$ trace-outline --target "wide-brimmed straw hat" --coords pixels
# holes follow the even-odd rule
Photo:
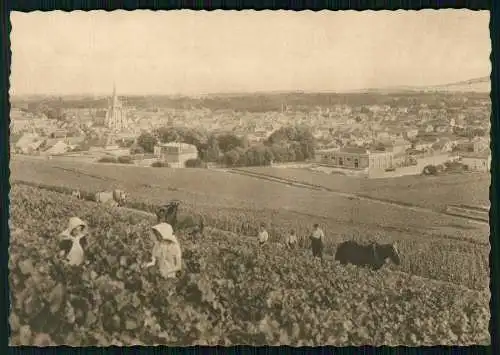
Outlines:
[[[84,221],[77,217],[71,217],[69,220],[68,224],[68,228],[63,231],[60,235],[64,237],[70,237],[72,232],[75,228],[83,226],[84,227],[83,232],[85,234],[87,233],[88,227],[86,223]]]
[[[161,236],[162,240],[169,241],[178,244],[178,241],[173,232],[173,229],[171,225],[167,223],[161,223],[152,227],[152,230],[156,231]]]

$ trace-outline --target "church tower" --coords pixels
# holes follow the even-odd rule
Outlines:
[[[116,86],[117,85],[113,84],[113,92],[111,100],[110,99],[108,110],[106,116],[106,120],[105,125],[110,129],[118,131],[122,130],[128,127],[129,122],[128,121],[126,111],[119,100],[116,93]]]

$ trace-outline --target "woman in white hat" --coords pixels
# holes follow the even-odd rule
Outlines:
[[[62,239],[61,246],[64,249],[61,252],[61,256],[63,256],[66,262],[70,265],[78,266],[83,264],[85,258],[83,246],[86,242],[84,238],[88,235],[88,226],[84,221],[77,217],[70,217],[68,224],[68,228],[61,232],[59,236]]]
[[[152,253],[152,260],[143,266],[146,268],[157,265],[161,276],[165,278],[173,278],[176,276],[176,272],[182,270],[182,255],[180,245],[177,239],[173,233],[173,230],[171,225],[167,223],[161,223],[151,227],[151,232],[155,242]]]

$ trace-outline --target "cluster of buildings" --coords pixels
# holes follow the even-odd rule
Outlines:
[[[121,133],[133,127],[133,121],[129,118],[127,110],[118,99],[115,87],[109,101],[108,108],[103,110],[94,108],[76,108],[64,110],[62,119],[50,119],[41,113],[35,113],[15,108],[11,109],[11,152],[20,154],[41,155],[58,155],[67,153],[79,148],[86,140],[99,140],[110,143],[121,138]],[[138,131],[131,131],[127,136],[134,136]]]
[[[467,139],[458,139],[450,145],[451,149],[442,149],[432,150],[433,144],[428,149],[418,144],[403,140],[395,141],[376,145],[360,147],[350,146],[346,147],[325,149],[316,151],[316,162],[322,165],[336,169],[364,172],[369,175],[375,173],[383,175],[384,172],[400,171],[404,174],[419,174],[426,165],[438,165],[454,161],[463,164],[467,170],[484,172],[489,171],[491,163],[491,153],[488,139],[483,138]]]
[[[490,119],[489,118],[490,108],[488,100],[483,100],[473,105],[461,107],[444,107],[430,109],[422,105],[408,109],[399,108],[396,112],[384,105],[375,110],[371,106],[369,119],[362,115],[355,118],[344,117],[336,127],[316,129],[315,134],[320,146],[316,153],[318,163],[332,168],[370,173],[379,173],[397,170],[405,174],[419,174],[425,165],[441,165],[446,162],[457,161],[471,171],[489,171],[491,159],[489,144]]]
[[[352,106],[340,104],[329,107],[318,107],[312,110],[283,105],[281,111],[260,113],[229,110],[212,110],[205,108],[168,109],[150,108],[138,108],[122,104],[114,88],[105,108],[77,108],[65,110],[66,120],[50,120],[46,117],[13,108],[11,114],[11,137],[17,137],[11,144],[13,153],[54,155],[71,152],[77,149],[91,150],[83,143],[116,149],[119,141],[134,140],[143,132],[164,126],[180,126],[203,129],[215,133],[228,131],[238,136],[245,136],[250,144],[257,144],[268,138],[275,130],[288,125],[304,125],[309,127],[317,142],[316,163],[338,169],[361,171],[391,171],[397,169],[420,168],[422,164],[444,160],[459,160],[471,170],[489,170],[491,158],[489,147],[489,126],[490,102],[486,98],[472,102],[442,102],[431,107],[425,104],[414,104],[407,107],[386,105],[368,105]],[[199,157],[195,147],[180,143],[158,144],[154,149],[153,159],[166,161],[172,166],[184,166],[185,161]],[[483,131],[483,135],[474,133]]]

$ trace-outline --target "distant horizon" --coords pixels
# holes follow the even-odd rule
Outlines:
[[[373,91],[378,91],[382,92],[387,91],[394,91],[396,94],[400,89],[402,93],[411,90],[417,91],[419,89],[425,89],[426,87],[407,85],[400,85],[392,87],[364,88],[356,90],[357,89],[346,91],[327,91],[329,90],[319,91],[291,90],[271,90],[267,91],[263,90],[256,91],[214,92],[194,94],[156,93],[122,93],[117,86],[117,96],[158,96],[181,97],[217,96],[218,95],[240,95],[263,94],[286,94],[290,93],[317,94],[352,94],[375,93]],[[113,87],[111,87],[109,92],[97,93],[73,93],[69,94],[57,93],[49,93],[45,94],[41,93],[36,94],[34,93],[10,94],[11,97],[26,97],[30,96],[55,97],[76,97],[80,96],[87,97],[108,97],[112,95]],[[476,80],[490,80],[490,76],[482,76],[459,81],[455,82],[430,85],[426,88],[447,86],[459,84],[465,82]]]
[[[115,82],[120,95],[154,95],[201,96],[222,93],[288,92],[346,92],[403,86],[431,86],[489,76],[491,69],[490,56],[489,11],[454,10],[388,11],[331,11],[309,12],[274,11],[219,11],[209,12],[187,11],[112,11],[68,12],[58,11],[25,13],[11,12],[11,47],[12,53],[11,92],[14,96],[25,95],[109,95]]]

